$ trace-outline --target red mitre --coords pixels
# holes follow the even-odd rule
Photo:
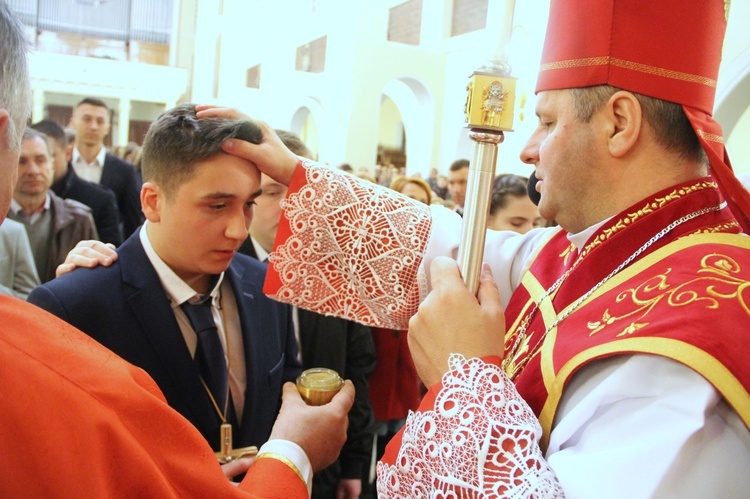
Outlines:
[[[644,95],[681,104],[709,158],[712,173],[735,216],[746,232],[750,234],[750,194],[734,176],[724,144],[721,127],[712,117],[715,93],[730,0],[703,0],[692,2],[681,0],[552,0],[541,66],[536,91],[584,87],[606,84]]]

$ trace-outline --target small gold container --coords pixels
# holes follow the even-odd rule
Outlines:
[[[302,398],[308,405],[315,406],[326,405],[339,392],[345,382],[336,371],[325,368],[312,368],[304,371],[297,379],[296,384],[297,388]]]

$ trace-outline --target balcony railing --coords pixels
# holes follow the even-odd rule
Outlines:
[[[162,64],[168,64],[170,43],[172,34],[172,20],[173,0],[9,0],[9,4],[18,15],[22,22],[34,32],[33,40],[38,50],[51,52]]]

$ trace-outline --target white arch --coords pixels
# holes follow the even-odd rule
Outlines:
[[[750,103],[750,63],[750,48],[747,48],[737,57],[721,72],[718,82],[714,114],[715,119],[722,125],[723,133],[729,147],[733,166],[736,174],[745,178],[750,177],[750,147],[745,139],[750,125],[748,118]]]
[[[409,175],[418,172],[426,179],[432,164],[433,141],[435,126],[435,106],[434,99],[427,87],[421,80],[411,77],[401,77],[388,81],[381,92],[394,102],[400,113],[403,120],[406,139],[406,170]]]
[[[729,136],[750,103],[750,58],[750,49],[747,49],[728,66],[721,74],[718,83],[715,103],[714,118],[722,125],[724,136]]]
[[[315,124],[317,135],[317,144],[305,144],[310,148],[313,155],[322,159],[326,159],[330,140],[333,134],[330,127],[327,124],[327,118],[326,113],[321,103],[317,98],[311,97],[306,97],[301,100],[299,104],[292,114],[289,123],[289,131],[299,135],[304,126],[306,119],[310,116]]]

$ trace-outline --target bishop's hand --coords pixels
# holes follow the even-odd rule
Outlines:
[[[448,369],[448,359],[452,353],[462,354],[465,358],[495,356],[502,356],[505,331],[505,320],[499,292],[488,265],[483,263],[478,293],[476,297],[468,290],[462,280],[457,263],[448,257],[439,257],[433,261],[430,268],[432,289],[409,323],[408,343],[416,368],[425,386],[429,387],[438,382]]]
[[[195,115],[199,118],[212,118],[245,119],[254,121],[261,129],[263,137],[259,144],[254,144],[240,139],[227,139],[222,146],[223,151],[254,163],[262,173],[283,184],[288,185],[299,161],[298,157],[287,148],[268,124],[251,118],[235,109],[230,108],[205,105],[197,105]]]

